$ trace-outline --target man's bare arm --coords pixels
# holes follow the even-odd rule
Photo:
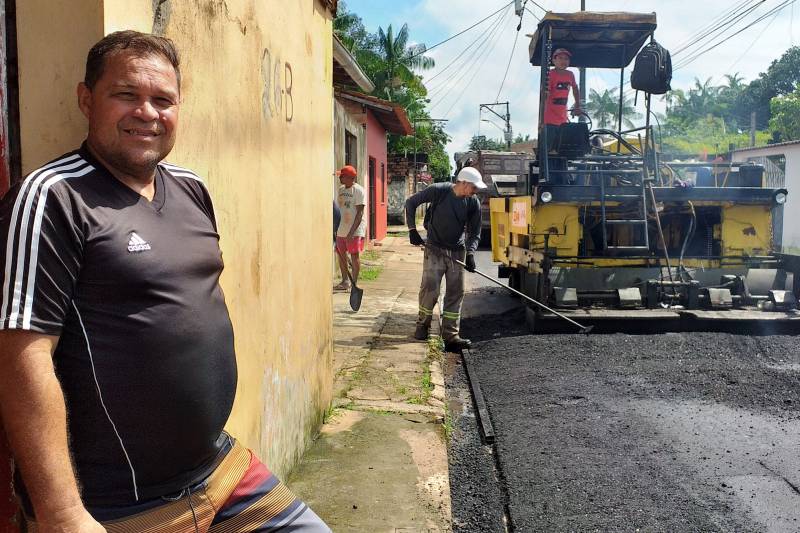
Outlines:
[[[18,466],[33,506],[40,532],[84,533],[106,531],[89,514],[82,504],[68,448],[65,404],[62,390],[55,373],[52,357],[58,338],[29,331],[3,330],[0,334],[0,416],[10,444],[13,457]]]
[[[347,237],[349,239],[353,237],[360,224],[363,217],[364,209],[365,205],[356,206],[356,214],[352,225]]]

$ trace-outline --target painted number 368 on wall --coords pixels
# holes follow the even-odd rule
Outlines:
[[[283,62],[277,57],[273,58],[272,54],[269,49],[265,48],[262,54],[261,65],[261,75],[263,82],[262,100],[261,104],[263,117],[268,120],[275,117],[284,116],[287,123],[293,120],[293,74],[291,64],[287,62]]]

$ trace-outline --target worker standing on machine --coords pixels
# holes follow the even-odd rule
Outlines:
[[[471,167],[464,167],[459,172],[454,183],[436,183],[408,198],[405,204],[405,210],[411,245],[425,246],[422,281],[419,296],[419,312],[414,337],[419,340],[427,340],[435,304],[438,299],[442,276],[446,281],[446,286],[442,314],[442,336],[447,351],[457,351],[471,347],[470,341],[459,336],[460,313],[464,295],[464,280],[463,267],[470,271],[475,271],[474,253],[480,240],[481,222],[480,202],[475,196],[478,190],[487,188],[479,171]],[[424,223],[428,238],[427,245],[416,229],[416,208],[425,203],[429,204]],[[454,260],[464,261],[465,268],[458,264]]]
[[[544,118],[542,128],[547,129],[547,150],[539,150],[539,154],[548,154],[557,146],[560,132],[560,126],[568,121],[567,108],[570,89],[574,99],[574,107],[570,110],[573,117],[582,114],[580,106],[580,91],[573,72],[568,69],[570,65],[571,52],[564,48],[558,48],[553,52],[551,60],[554,66],[548,73],[547,91],[543,116]],[[549,170],[553,171],[553,175],[546,178],[552,183],[559,184],[566,183],[566,164],[562,158],[549,156]],[[543,138],[540,131],[539,139]]]

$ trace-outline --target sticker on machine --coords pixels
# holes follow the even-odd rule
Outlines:
[[[512,226],[523,227],[527,229],[527,215],[528,207],[526,203],[522,202],[514,202],[512,210]]]

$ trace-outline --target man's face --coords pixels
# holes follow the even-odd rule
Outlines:
[[[561,53],[553,58],[553,62],[556,68],[561,69],[567,69],[570,65],[570,58],[567,54]]]
[[[476,194],[478,190],[477,186],[471,183],[464,181],[458,181],[454,190],[457,196],[462,197],[468,197],[472,196]]]
[[[156,165],[168,155],[174,145],[178,117],[180,94],[176,72],[167,59],[159,55],[137,56],[129,52],[120,52],[107,58],[103,74],[91,90],[82,82],[78,87],[79,107],[89,121],[88,144],[96,156],[111,169],[136,178],[152,178]]]
[[[352,187],[354,183],[356,178],[354,176],[344,175],[340,175],[340,181],[344,186],[348,188]]]

